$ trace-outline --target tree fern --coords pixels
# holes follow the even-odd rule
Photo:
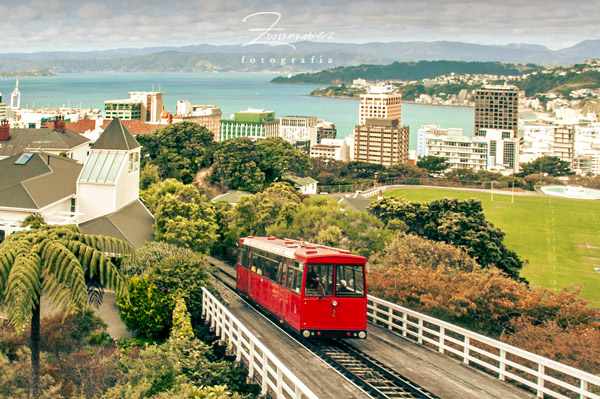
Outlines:
[[[86,235],[76,226],[45,226],[38,228],[15,233],[7,237],[0,247],[0,305],[4,306],[9,321],[18,329],[23,329],[31,319],[32,371],[31,397],[39,398],[39,329],[40,299],[43,294],[53,303],[65,310],[84,307],[89,297],[91,303],[98,305],[101,301],[104,288],[114,290],[118,296],[126,295],[127,289],[124,276],[112,261],[110,257],[127,255],[135,258],[135,251],[129,244],[115,238],[100,236]]]

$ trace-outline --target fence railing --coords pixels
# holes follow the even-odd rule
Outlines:
[[[417,343],[459,360],[466,364],[532,392],[540,398],[581,399],[600,399],[600,377],[557,362],[442,321],[369,295],[368,308],[368,317],[369,321]]]
[[[342,185],[319,185],[319,192],[336,193],[345,193],[375,189],[382,186],[405,185],[421,185],[443,187],[452,187],[476,189],[491,189],[493,184],[493,189],[499,189],[512,187],[511,182],[503,181],[489,181],[479,182],[467,181],[430,178],[392,178],[388,179],[373,180],[365,182]]]
[[[238,320],[206,289],[202,287],[203,293],[203,305],[202,318],[210,323],[210,327],[215,330],[215,334],[227,342],[235,356],[237,361],[245,363],[249,371],[249,378],[258,381],[261,386],[261,394],[266,396],[268,392],[276,398],[313,399],[319,398],[309,389],[288,369]]]

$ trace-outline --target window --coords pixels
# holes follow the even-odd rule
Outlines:
[[[135,152],[129,154],[129,171],[130,173],[138,170],[139,168],[139,164],[140,160],[139,157],[139,153]]]
[[[307,271],[305,293],[306,296],[333,296],[333,265],[307,265]]]
[[[303,275],[304,263],[296,261],[290,261],[288,267],[286,282],[286,287],[291,290],[296,292],[296,293],[300,294],[301,287],[303,279]]]

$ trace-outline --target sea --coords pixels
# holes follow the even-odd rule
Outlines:
[[[177,100],[187,100],[194,104],[211,104],[220,107],[225,119],[237,111],[253,108],[262,108],[275,111],[277,117],[289,115],[314,116],[336,124],[339,138],[344,138],[352,134],[354,126],[358,123],[359,100],[318,97],[309,96],[311,91],[324,85],[274,84],[269,81],[280,74],[268,73],[108,73],[66,73],[48,77],[20,77],[21,108],[41,108],[72,107],[104,109],[104,100],[129,98],[128,91],[162,91],[164,107],[174,114]],[[435,106],[407,103],[402,105],[402,124],[410,127],[409,149],[417,149],[417,131],[423,125],[438,125],[444,128],[462,128],[464,136],[473,136],[474,113],[472,107]],[[0,77],[0,90],[4,103],[10,104],[10,93],[14,90],[16,78]]]

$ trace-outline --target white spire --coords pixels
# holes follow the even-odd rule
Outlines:
[[[20,79],[17,79],[15,88],[11,94],[11,108],[15,109],[19,109],[20,107],[20,91],[18,90],[19,80]],[[16,105],[15,107],[15,103],[16,101]]]

